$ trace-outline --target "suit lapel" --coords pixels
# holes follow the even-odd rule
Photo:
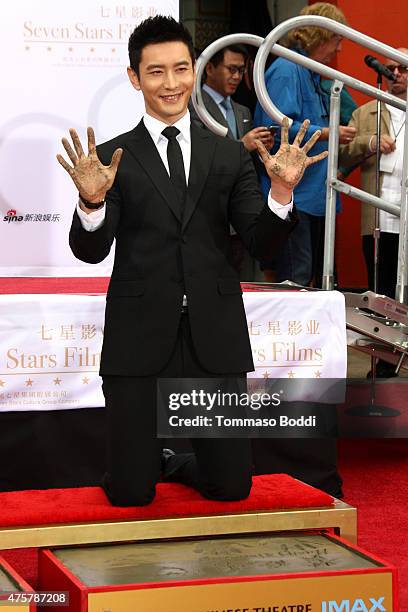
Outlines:
[[[382,122],[384,125],[386,129],[388,134],[394,136],[391,132],[391,117],[390,113],[386,107],[385,104],[382,104],[382,109],[381,116]]]
[[[381,102],[381,130],[389,135],[390,135],[390,114],[388,110],[383,102]],[[373,121],[376,121],[377,107],[374,103],[369,112],[374,116]]]
[[[212,97],[204,90],[202,90],[203,99],[205,106],[211,115],[220,123],[224,126],[228,128],[228,124],[220,109],[218,105]]]
[[[204,187],[212,162],[216,144],[216,140],[209,131],[200,128],[192,123],[191,128],[191,158],[190,169],[185,207],[182,227],[182,231],[184,231],[191,218]]]
[[[228,137],[233,138],[233,136],[229,127],[228,123],[226,119],[222,113],[218,105],[212,97],[204,90],[202,92],[204,104],[208,111],[214,118],[217,121],[223,126],[228,129]]]
[[[132,135],[124,147],[137,161],[154,185],[168,205],[177,219],[181,222],[181,206],[169,176],[155,145],[142,120],[134,130]]]

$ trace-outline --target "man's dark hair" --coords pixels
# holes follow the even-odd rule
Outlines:
[[[224,60],[225,51],[230,51],[235,53],[242,54],[245,62],[249,55],[248,51],[244,45],[238,44],[232,44],[222,49],[214,54],[210,61],[215,68]]]
[[[192,38],[189,32],[184,25],[176,21],[174,18],[161,15],[146,19],[137,26],[130,36],[128,46],[130,65],[138,77],[140,76],[139,67],[143,48],[147,45],[173,41],[182,42],[187,46],[193,65],[195,61],[195,56]]]

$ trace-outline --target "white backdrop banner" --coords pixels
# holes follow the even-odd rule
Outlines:
[[[104,402],[98,373],[103,332],[105,296],[70,295],[0,295],[0,411],[48,410],[103,406]],[[346,333],[344,296],[337,292],[262,292],[243,294],[256,370],[250,377],[267,378],[342,378],[346,376]]]
[[[55,159],[56,154],[63,151],[60,141],[72,126],[85,139],[87,125],[93,125],[98,144],[131,129],[139,122],[144,109],[141,94],[131,87],[126,74],[128,63],[127,44],[130,33],[143,19],[160,13],[178,18],[178,0],[72,0],[68,2],[16,0],[3,6],[0,24],[0,48],[2,58],[0,137],[0,276],[109,276],[113,257],[93,268],[75,259],[68,246],[68,233],[77,196],[76,190],[68,176]]]

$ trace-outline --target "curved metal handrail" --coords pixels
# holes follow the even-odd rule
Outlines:
[[[238,33],[225,36],[211,43],[200,55],[196,63],[196,79],[191,99],[194,108],[205,126],[218,135],[222,136],[226,136],[229,129],[222,125],[212,117],[204,105],[201,88],[201,82],[205,66],[215,53],[229,45],[236,44],[249,44],[260,47],[264,40],[263,38],[255,35],[242,33]]]
[[[205,65],[218,50],[235,43],[252,44],[259,47],[254,63],[254,86],[259,102],[266,113],[278,123],[282,123],[284,116],[273,103],[267,91],[264,75],[267,56],[272,53],[301,65],[335,82],[332,88],[326,208],[325,249],[323,278],[323,288],[328,289],[333,288],[335,217],[335,191],[349,192],[355,197],[369,204],[400,216],[400,229],[396,299],[401,302],[408,303],[408,113],[406,101],[300,54],[277,43],[291,29],[307,26],[321,27],[366,47],[386,57],[408,66],[408,56],[393,48],[349,27],[323,16],[299,16],[286,21],[274,28],[264,40],[257,36],[248,34],[233,34],[220,38],[205,49],[197,61],[197,76],[192,98],[193,106],[204,125],[217,134],[226,136],[228,132],[227,128],[221,125],[209,114],[204,105],[201,92],[201,80]],[[373,196],[337,180],[337,152],[339,141],[338,134],[340,99],[339,93],[343,84],[397,108],[405,112],[405,128],[402,188],[400,209],[380,198]],[[291,125],[292,120],[288,118]]]
[[[408,65],[408,56],[391,47],[353,29],[326,17],[318,16],[299,16],[287,20],[275,27],[264,40],[257,53],[254,65],[254,85],[257,97],[264,111],[277,123],[281,123],[284,116],[273,103],[269,96],[264,79],[265,66],[268,55],[272,53],[301,65],[331,80],[339,80],[350,87],[402,110],[406,110],[406,102],[388,93],[380,90],[355,78],[329,67],[276,43],[291,30],[296,28],[308,26],[315,26],[330,30],[339,35],[351,40],[404,65]],[[293,121],[289,117],[290,125]]]

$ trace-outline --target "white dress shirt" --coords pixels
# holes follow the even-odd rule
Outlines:
[[[381,155],[380,170],[382,173],[382,186],[380,196],[387,201],[391,203],[400,204],[401,194],[402,173],[404,134],[405,113],[401,110],[387,104],[386,107],[389,110],[391,119],[390,124],[390,136],[395,138],[396,142],[396,149],[391,153]],[[399,217],[380,209],[380,230],[384,232],[395,233],[399,234],[400,224]]]
[[[169,175],[167,155],[167,149],[168,139],[160,133],[169,126],[144,112],[143,121],[156,147],[166,169]],[[187,110],[185,115],[174,124],[181,132],[176,136],[182,152],[187,184],[189,175],[191,158],[190,112]],[[78,215],[85,230],[92,232],[98,229],[104,223],[106,206],[88,214],[81,209],[78,201],[77,210]],[[268,200],[268,205],[271,210],[282,219],[286,219],[287,215],[293,209],[293,199],[288,205],[282,205],[271,198],[269,193]]]

